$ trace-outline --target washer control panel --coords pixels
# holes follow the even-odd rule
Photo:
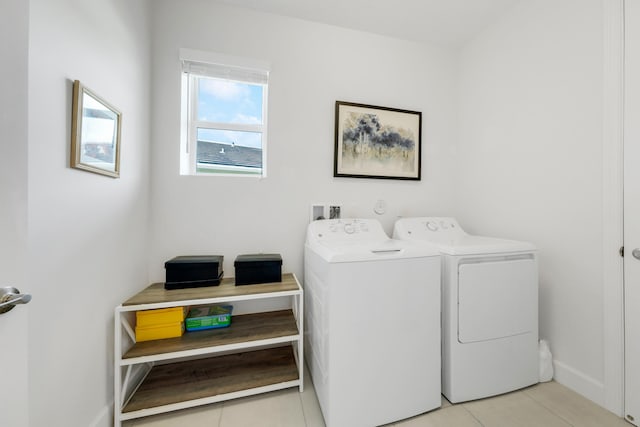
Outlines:
[[[336,220],[325,220],[315,221],[309,225],[311,234],[315,239],[324,241],[331,240],[369,240],[373,238],[388,238],[381,225],[377,220],[369,219],[340,219]]]

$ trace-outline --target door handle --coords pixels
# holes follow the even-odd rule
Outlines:
[[[635,248],[632,252],[632,256],[635,258],[640,260],[640,248]]]
[[[19,290],[13,287],[5,287],[0,289],[0,314],[6,313],[12,309],[18,304],[25,304],[29,302],[32,298],[30,294],[21,294]]]

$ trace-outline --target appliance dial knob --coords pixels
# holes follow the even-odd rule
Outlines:
[[[436,223],[429,221],[426,224],[427,229],[429,229],[431,231],[437,231],[438,229],[438,227]]]
[[[353,224],[345,224],[344,227],[344,231],[348,234],[352,234],[355,232],[355,228]]]

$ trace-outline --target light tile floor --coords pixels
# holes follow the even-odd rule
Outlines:
[[[622,419],[554,381],[535,385],[519,391],[476,401],[452,405],[444,397],[442,408],[386,426],[409,427],[566,427],[632,427]],[[178,427],[190,425],[202,427],[321,427],[325,426],[315,393],[307,372],[303,394],[296,388],[199,407],[130,421],[123,423],[124,427]]]

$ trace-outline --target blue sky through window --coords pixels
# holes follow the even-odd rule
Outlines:
[[[263,124],[263,89],[262,85],[242,83],[221,79],[201,77],[198,80],[198,120],[222,123],[243,124]],[[218,142],[258,148],[262,146],[261,133],[236,131],[214,130],[199,128],[198,133],[198,139],[201,140]]]

